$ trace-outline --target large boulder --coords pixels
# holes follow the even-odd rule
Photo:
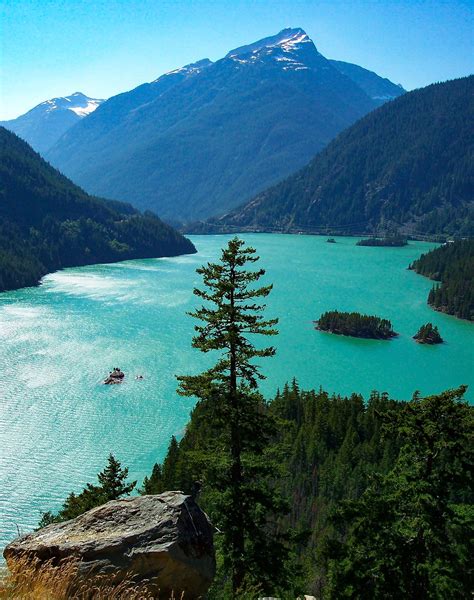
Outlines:
[[[136,497],[113,501],[93,509],[74,519],[62,523],[50,525],[33,533],[20,537],[8,545],[4,551],[4,556],[11,571],[16,573],[15,564],[27,564],[38,570],[47,565],[54,565],[64,561],[71,561],[76,565],[70,588],[84,587],[84,582],[105,581],[108,585],[130,580],[139,585],[145,585],[150,592],[166,600],[173,591],[178,598],[183,591],[185,600],[198,598],[208,590],[215,573],[215,559],[212,528],[207,517],[192,497],[177,491],[171,491],[158,495]]]

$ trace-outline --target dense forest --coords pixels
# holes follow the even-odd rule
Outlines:
[[[422,275],[441,282],[440,284],[435,284],[429,293],[428,302],[434,309],[468,320],[474,320],[474,239],[461,240],[448,243],[425,254],[411,264],[410,268]]]
[[[381,238],[374,237],[360,240],[355,244],[358,246],[383,247],[401,247],[407,245],[407,240],[405,237],[398,235],[388,235]]]
[[[277,586],[252,587],[254,593],[272,593],[289,600],[304,592],[314,594],[318,600],[336,600],[347,597],[368,599],[467,599],[473,575],[469,565],[473,492],[466,479],[472,464],[472,444],[467,443],[472,433],[472,407],[462,401],[463,388],[426,399],[416,396],[408,403],[393,400],[375,391],[366,401],[359,394],[343,397],[322,391],[302,391],[294,379],[268,403],[259,405],[273,425],[264,461],[278,466],[270,482],[272,493],[280,497],[283,509],[277,524],[269,523],[273,536],[283,532],[286,543],[284,582]],[[209,402],[200,402],[195,407],[183,438],[179,442],[172,436],[166,456],[144,481],[139,493],[156,494],[173,488],[193,493],[197,481],[203,482],[199,503],[210,515],[219,532],[220,521],[214,521],[216,492],[204,465],[212,453],[221,452],[219,426],[215,421],[215,411]],[[78,494],[70,493],[58,515],[45,514],[40,526],[74,517],[93,507],[131,492],[136,482],[126,482],[128,471],[111,455],[105,468],[98,476],[98,484],[89,484]],[[227,576],[222,566],[207,597],[211,600],[235,598],[225,592]],[[422,526],[426,533],[425,548],[421,549],[412,543]],[[419,475],[432,454],[434,458],[433,477]],[[421,595],[417,586],[420,572],[428,589]],[[425,552],[424,564],[417,563],[416,552]],[[218,558],[223,551],[216,533]],[[244,594],[236,597],[248,599],[257,597]]]
[[[391,400],[387,395],[374,392],[366,402],[358,393],[346,398],[321,391],[304,392],[294,380],[269,403],[261,405],[275,424],[272,440],[266,451],[267,460],[280,465],[273,486],[286,502],[286,513],[279,519],[278,530],[286,532],[291,551],[287,558],[289,587],[296,593],[314,593],[318,599],[350,597],[365,598],[462,598],[473,578],[467,566],[469,542],[461,536],[457,542],[449,531],[445,557],[454,551],[452,564],[431,564],[432,571],[445,571],[445,585],[450,579],[456,581],[456,587],[444,596],[432,592],[425,595],[413,596],[404,586],[415,583],[417,565],[411,565],[411,573],[395,574],[398,565],[393,564],[394,580],[382,568],[378,574],[374,551],[358,558],[360,564],[350,564],[349,554],[355,549],[357,535],[370,536],[379,528],[382,537],[390,532],[388,521],[377,521],[380,515],[360,514],[347,502],[365,501],[391,477],[410,453],[419,450],[410,436],[415,434],[408,426],[411,419],[418,419],[417,427],[432,428],[441,446],[446,443],[441,423],[429,422],[447,411],[451,413],[453,431],[458,423],[460,429],[453,435],[452,448],[464,444],[472,433],[472,408],[465,404],[455,404],[462,397],[463,389],[424,401],[417,396],[409,403]],[[213,448],[212,409],[207,403],[199,403],[193,411],[185,435],[179,443],[173,437],[164,463],[155,465],[152,474],[144,482],[142,493],[159,493],[166,489],[183,489],[190,492],[195,480],[203,478],[199,464]],[[452,479],[448,491],[449,501],[459,503],[459,515],[454,516],[452,504],[449,510],[452,521],[448,527],[456,527],[472,513],[473,493],[466,481],[455,491]],[[400,552],[407,552],[406,559],[414,559],[413,550],[409,550],[409,539],[417,525],[416,508],[403,507],[407,512],[404,532],[399,532]],[[207,488],[205,479],[200,503],[213,514],[213,489]],[[376,557],[378,561],[390,563],[395,541],[391,539],[384,550],[388,555]],[[387,518],[395,500],[387,490],[387,498],[378,497],[379,507],[386,501]],[[452,469],[459,471],[470,450],[465,446]],[[355,532],[352,520],[356,517],[365,521],[366,530]],[[420,483],[419,493],[426,492],[428,503],[431,491],[425,481]],[[344,519],[337,511],[350,506],[353,512]],[[375,594],[373,585],[386,585],[385,593]],[[217,580],[213,598],[217,599],[222,581]],[[444,448],[438,464],[447,459],[448,453]],[[350,595],[349,591],[358,585],[358,593]],[[362,572],[365,582],[356,581]],[[397,490],[402,495],[405,482]],[[440,518],[439,529],[446,526]],[[441,501],[436,511],[442,510]],[[404,446],[412,444],[411,451]],[[354,537],[347,539],[348,531]]]
[[[474,136],[472,125],[474,117],[474,75],[430,86],[410,92],[378,108],[344,131],[300,171],[259,195],[243,206],[220,218],[212,219],[201,227],[208,231],[241,231],[252,230],[283,231],[312,231],[326,233],[355,234],[397,229],[406,234],[441,234],[469,236],[474,234],[473,164]]]
[[[393,330],[391,322],[386,319],[382,319],[376,316],[363,315],[356,312],[327,311],[320,316],[319,320],[315,322],[317,329],[341,335],[365,338],[380,339],[389,339],[397,335]]]
[[[192,243],[151,213],[141,214],[130,205],[91,197],[49,165],[23,141],[14,134],[0,127],[0,291],[8,290],[37,284],[40,278],[48,272],[65,267],[138,258],[149,258],[195,252]]]

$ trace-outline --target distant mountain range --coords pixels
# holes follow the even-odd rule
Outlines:
[[[105,100],[90,98],[79,91],[69,96],[47,100],[36,106],[26,113],[12,120],[0,122],[1,125],[13,132],[26,141],[38,152],[45,154],[51,147],[65,132],[82,119],[90,114],[102,104]]]
[[[293,232],[298,231],[353,233],[400,229],[403,233],[416,235],[440,233],[474,236],[474,75],[464,78],[432,85],[406,94],[370,113],[338,136],[304,168],[223,217],[210,220],[201,226],[196,225],[190,230],[212,232],[254,230]]]
[[[276,35],[230,51],[224,58],[215,62],[205,59],[167,73],[156,80],[109,99],[90,115],[70,128],[44,155],[51,163],[91,193],[132,202],[136,207],[153,209],[170,222],[187,222],[226,212],[303,166],[317,152],[327,145],[335,135],[384,102],[405,93],[402,88],[358,66],[325,59],[302,29],[285,29]]]
[[[0,292],[21,287],[35,285],[43,275],[59,268],[117,261],[129,259],[168,256],[195,252],[194,244],[150,213],[142,215],[130,205],[91,197],[48,164],[25,142],[0,126]]]

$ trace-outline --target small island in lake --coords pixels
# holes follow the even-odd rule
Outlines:
[[[441,336],[437,327],[432,325],[432,323],[428,323],[421,326],[417,333],[413,337],[418,343],[423,344],[439,344],[444,342]]]
[[[356,243],[357,246],[366,246],[389,247],[400,247],[404,246],[408,244],[407,238],[397,234],[395,235],[390,235],[383,237],[378,237],[363,239]]]
[[[328,238],[327,241],[327,243],[336,243],[336,240],[333,238]]]
[[[390,321],[386,319],[382,319],[376,316],[363,315],[357,312],[347,313],[349,312],[329,311],[322,314],[318,321],[315,322],[316,329],[342,335],[362,338],[377,339],[389,339],[398,335],[393,329]]]

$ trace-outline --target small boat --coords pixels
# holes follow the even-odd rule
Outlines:
[[[114,368],[114,370],[110,372],[103,382],[106,385],[112,385],[122,383],[125,376],[125,375],[121,370],[120,368]]]

